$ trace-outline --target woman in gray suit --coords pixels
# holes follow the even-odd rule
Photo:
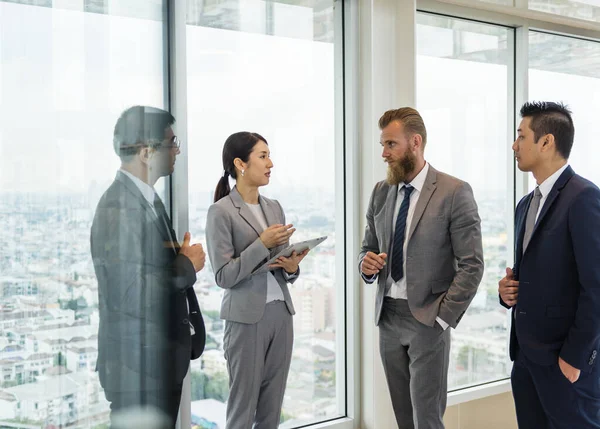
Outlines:
[[[280,258],[266,270],[257,270],[287,245],[295,229],[285,223],[285,215],[279,202],[259,195],[259,188],[268,184],[273,166],[266,140],[256,133],[240,132],[232,135],[226,140],[222,155],[224,173],[216,187],[214,203],[209,209],[206,228],[208,253],[217,284],[225,290],[220,316],[226,320],[223,346],[229,374],[230,392],[227,407],[227,429],[272,429],[278,427],[285,388],[291,360],[293,337],[292,316],[295,312],[287,285],[298,279],[300,262],[308,252],[293,254],[288,258]],[[236,187],[229,189],[229,175],[236,181]]]

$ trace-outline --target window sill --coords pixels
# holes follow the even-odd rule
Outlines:
[[[301,428],[310,429],[354,429],[354,420],[350,418],[346,417],[341,417],[341,418],[333,420],[320,423],[310,424],[305,426],[301,426]],[[280,428],[288,428],[293,426],[288,426],[287,427],[285,423],[281,425],[280,424]]]
[[[511,383],[509,378],[477,386],[471,387],[449,392],[448,395],[447,405],[450,406],[456,405],[504,393],[511,391]]]

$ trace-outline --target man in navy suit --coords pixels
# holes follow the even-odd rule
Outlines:
[[[563,104],[548,102],[525,103],[520,112],[522,119],[518,131],[518,136],[512,147],[520,170],[532,172],[537,184],[535,190],[520,201],[515,213],[515,267],[506,269],[506,275],[499,283],[500,303],[512,310],[510,357],[514,362],[511,379],[519,429],[600,429],[600,375],[597,356],[600,351],[600,191],[596,185],[576,174],[568,164],[574,137],[574,127],[570,111]]]

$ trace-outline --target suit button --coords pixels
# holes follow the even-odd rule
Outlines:
[[[182,320],[182,324],[187,325],[189,324],[189,320],[187,318]]]

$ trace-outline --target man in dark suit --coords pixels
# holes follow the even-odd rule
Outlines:
[[[180,402],[183,380],[187,372],[191,358],[197,358],[204,348],[205,334],[204,324],[193,288],[197,273],[204,267],[205,255],[201,245],[190,245],[190,234],[186,232],[183,244],[179,246],[166,209],[153,187],[158,179],[173,172],[176,157],[179,152],[179,142],[171,127],[175,120],[170,113],[153,107],[135,106],[124,111],[118,120],[114,130],[114,149],[121,160],[121,166],[114,181],[99,201],[91,231],[91,251],[98,283],[100,322],[98,341],[99,352],[97,366],[100,381],[113,412],[145,406],[152,406],[166,414],[174,427]]]
[[[511,378],[519,429],[600,429],[600,376],[597,361],[600,344],[600,191],[596,185],[576,174],[567,162],[573,145],[574,127],[570,111],[562,104],[547,102],[525,103],[521,110],[522,119],[518,131],[518,136],[512,147],[520,170],[532,172],[537,184],[535,190],[520,201],[515,213],[515,265],[499,283],[500,303],[507,308],[512,308],[512,323],[509,355],[514,362]]]
[[[380,119],[382,156],[388,164],[387,180],[376,184],[368,208],[366,229],[358,262],[360,274],[367,283],[377,282],[375,322],[379,327],[381,355],[398,427],[402,429],[442,429],[447,395],[447,380],[451,339],[449,327],[456,328],[476,293],[484,271],[480,217],[470,184],[434,169],[423,157],[427,136],[424,120],[415,109],[406,107],[386,112]]]

